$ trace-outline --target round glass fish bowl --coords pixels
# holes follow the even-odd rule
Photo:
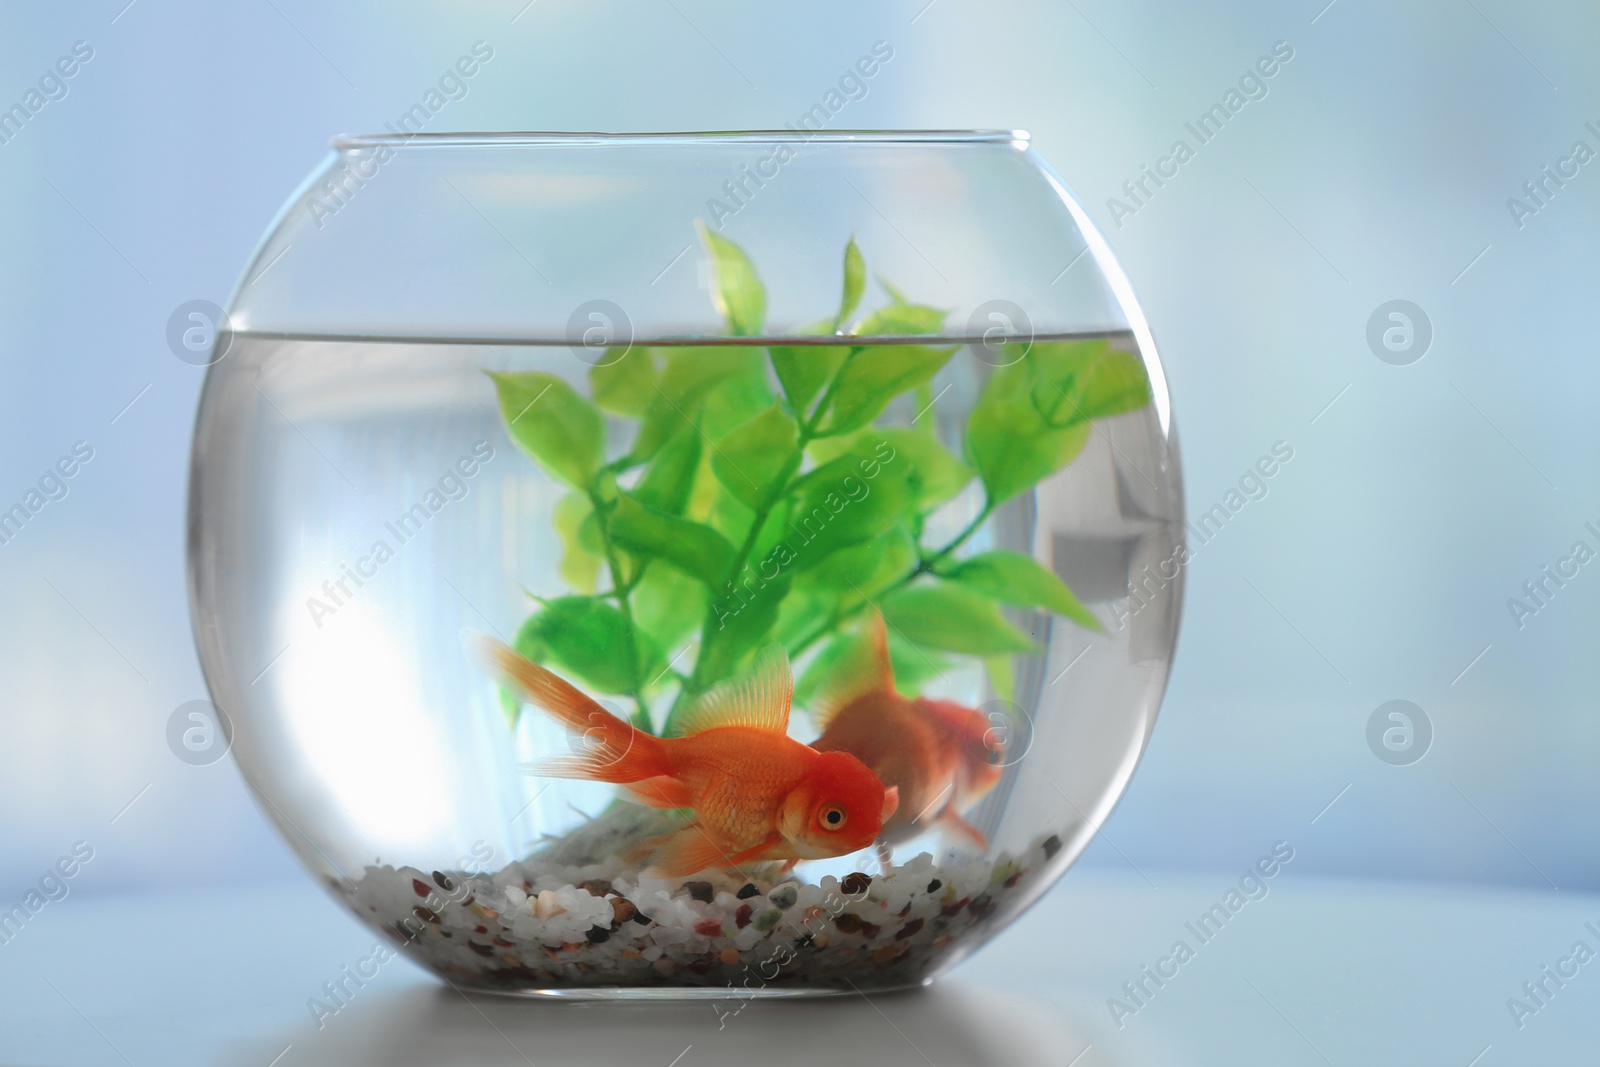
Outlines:
[[[1162,369],[1129,285],[1082,208],[1018,132],[789,132],[676,135],[479,134],[345,137],[284,208],[241,277],[212,352],[192,454],[188,558],[193,624],[212,698],[231,724],[232,750],[266,817],[330,891],[408,957],[462,988],[563,996],[811,994],[917,986],[952,966],[1039,898],[1084,849],[1128,782],[1155,718],[1174,646],[1185,559],[1179,467]]]

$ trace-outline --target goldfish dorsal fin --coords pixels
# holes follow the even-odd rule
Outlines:
[[[786,653],[779,645],[771,645],[759,652],[750,672],[742,677],[722,682],[705,692],[680,720],[676,733],[682,737],[718,727],[745,726],[786,735],[793,688],[793,680]]]
[[[886,628],[882,614],[873,608],[861,635],[852,642],[830,679],[819,690],[811,705],[811,717],[818,729],[825,730],[841,710],[862,697],[876,693],[893,693],[895,684],[888,649]]]

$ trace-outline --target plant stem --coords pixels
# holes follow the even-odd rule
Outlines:
[[[931,573],[934,566],[962,545],[983,523],[992,513],[996,506],[995,502],[987,499],[985,505],[978,515],[949,542],[933,555],[922,559],[905,575],[877,593],[879,599],[908,585],[923,573]],[[790,658],[796,658],[806,651],[809,647],[843,623],[858,614],[874,601],[865,598],[847,608],[835,610],[824,624],[809,634],[790,650]]]
[[[620,563],[610,538],[606,506],[598,493],[598,476],[595,485],[590,486],[588,493],[594,512],[613,586],[612,592],[627,623],[626,652],[633,684],[630,693],[636,704],[636,710],[631,719],[635,727],[650,732],[652,727],[648,710],[642,696],[642,686],[639,674],[639,658],[633,616],[628,596],[634,586],[624,580]]]
[[[760,536],[775,507],[791,492],[798,477],[806,448],[818,435],[820,425],[831,403],[844,370],[864,349],[860,346],[854,346],[833,376],[809,417],[799,421],[796,450],[799,457],[795,472],[764,506],[756,510],[749,531],[735,554],[727,581],[733,582],[745,568]],[[707,653],[716,633],[713,627],[717,620],[714,595],[708,606],[694,669],[681,689],[667,718],[668,730],[682,707],[706,687],[705,668],[710,660]]]

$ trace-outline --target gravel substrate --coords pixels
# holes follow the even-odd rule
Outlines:
[[[649,878],[613,854],[588,863],[562,862],[562,853],[599,853],[595,847],[548,850],[489,875],[369,865],[359,881],[337,886],[349,905],[438,972],[459,984],[508,992],[613,987],[731,987],[743,994],[782,989],[878,989],[919,984],[997,914],[1011,916],[1062,847],[1058,836],[1040,837],[1022,856],[937,863],[925,852],[879,875],[855,873],[810,884],[789,875],[766,881],[752,869],[749,880],[735,872],[672,880]]]

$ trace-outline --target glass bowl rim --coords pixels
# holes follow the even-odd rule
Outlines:
[[[331,139],[332,149],[345,152],[384,146],[420,146],[446,148],[483,147],[663,146],[671,145],[808,143],[889,144],[1004,144],[1026,148],[1031,139],[1028,131],[992,129],[876,130],[814,130],[794,128],[781,130],[670,132],[562,132],[558,131],[494,132],[398,132],[338,135]]]

